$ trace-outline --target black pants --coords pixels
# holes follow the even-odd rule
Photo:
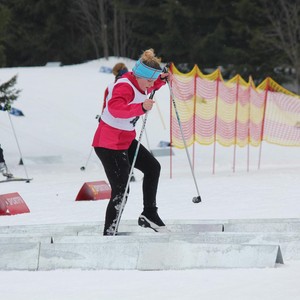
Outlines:
[[[0,144],[0,163],[5,163],[3,152],[3,148],[2,150],[1,146]]]
[[[107,207],[104,230],[104,234],[109,235],[113,234],[120,209],[121,201],[122,201],[128,180],[130,170],[138,143],[135,139],[127,150],[113,150],[104,148],[96,147],[95,151],[102,163],[112,190],[111,197]],[[150,210],[156,207],[156,197],[161,167],[159,163],[153,155],[141,144],[138,153],[135,164],[135,168],[139,170],[144,174],[143,183],[143,200],[144,210]],[[128,195],[127,193],[125,202],[127,200]]]

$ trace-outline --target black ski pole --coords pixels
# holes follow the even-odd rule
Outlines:
[[[184,135],[183,130],[177,108],[174,95],[171,87],[169,82],[167,78],[166,77],[166,81],[168,85],[170,92],[172,102],[175,112],[177,120],[180,130],[186,153],[190,167],[191,171],[194,181],[197,193],[197,196],[193,197],[192,200],[194,203],[198,203],[201,202],[201,198],[198,187],[197,183],[193,169],[189,153],[187,147],[186,141]],[[165,68],[167,71],[168,67],[169,69],[170,63],[168,63]]]
[[[81,171],[85,171],[91,157],[91,155],[93,151],[93,149],[95,148],[91,147],[90,152],[86,161],[85,165],[81,166],[80,169]],[[95,119],[99,120],[97,121],[100,122],[101,118],[101,116],[100,115],[96,115]]]
[[[90,152],[86,161],[85,165],[80,168],[81,171],[84,171],[86,168],[90,159],[93,149],[92,147],[90,150]]]
[[[30,179],[27,172],[26,166],[25,166],[22,153],[20,147],[16,133],[11,117],[9,111],[7,111],[9,119],[14,135],[18,149],[20,157],[20,161],[22,161],[23,163],[24,170],[26,175],[26,183],[29,183],[30,181]]]

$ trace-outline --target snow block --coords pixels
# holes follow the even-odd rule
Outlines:
[[[51,224],[29,225],[22,225],[4,226],[0,226],[0,237],[9,236],[19,237],[22,236],[48,236],[69,235],[74,236],[72,235],[77,235],[81,232],[98,232],[98,234],[102,233],[104,227],[95,223],[86,224],[74,223],[70,223],[66,224],[62,223],[63,224]]]
[[[267,244],[280,245],[294,243],[300,243],[300,235],[297,233],[278,233],[274,232],[268,233],[260,233],[226,232],[205,232],[207,233],[202,233],[186,235],[173,234],[169,236],[171,240],[189,240],[190,242],[205,243],[235,244]]]
[[[106,181],[96,181],[94,182],[88,182],[84,183],[78,194],[76,198],[76,201],[87,200],[95,200],[110,199],[111,193],[111,189],[109,185]]]
[[[126,244],[118,242],[109,243],[111,242],[84,244],[63,243],[57,244],[42,244],[41,247],[39,262],[39,270],[71,269],[96,270],[100,270],[104,269],[109,270],[136,270],[137,258],[139,255],[139,243],[135,241],[127,241]]]
[[[30,211],[25,202],[20,195],[16,192],[12,193],[0,195],[0,215],[13,215],[25,213],[29,213]]]
[[[166,238],[147,241],[140,241],[128,238],[126,242],[115,237],[100,238],[97,243],[60,243],[46,244],[41,244],[39,263],[39,270],[48,270],[77,268],[87,270],[174,270],[208,268],[254,268],[275,267],[275,263],[283,263],[279,245],[265,245],[209,244],[191,243],[184,241],[167,241]]]
[[[0,270],[28,270],[33,271],[38,269],[38,263],[40,243],[17,243],[15,244],[11,243],[9,244],[1,244],[0,251]]]
[[[274,267],[277,262],[283,263],[279,245],[240,245],[236,244],[232,245],[224,244],[204,244],[179,242],[165,244],[161,243],[145,244],[141,245],[141,251],[138,259],[137,270],[173,270],[188,269],[211,268],[255,268]]]
[[[252,222],[246,222],[232,223],[224,224],[224,231],[227,232],[300,232],[300,222],[291,222],[287,220],[288,221],[274,222],[266,222],[262,221]]]
[[[41,243],[39,242],[46,243],[51,243],[53,239],[52,237],[48,236],[30,236],[22,235],[16,236],[4,235],[6,236],[0,235],[0,248],[2,244],[15,244],[34,243]]]
[[[223,224],[166,224],[167,227],[171,234],[172,233],[190,233],[209,232],[222,232],[223,230]],[[144,228],[136,225],[137,224],[130,224],[122,223],[122,220],[119,227],[119,231],[121,235],[122,234],[129,232],[134,233],[155,233],[152,229],[148,228]],[[163,233],[158,233],[161,234],[165,234]]]
[[[205,244],[242,244],[265,245],[279,245],[284,260],[300,260],[300,235],[297,233],[241,233],[210,232],[188,233],[182,233],[182,232],[167,234],[160,234],[152,231],[151,233],[126,233],[117,236],[118,241],[126,244],[128,240],[134,240],[140,243],[149,242],[149,243],[158,241],[167,243],[170,242],[183,242]],[[52,241],[55,243],[82,243],[86,244],[91,243],[103,243],[103,237],[98,232],[98,235],[86,233],[87,235],[76,235],[55,236]]]
[[[294,260],[300,260],[300,242],[291,242],[287,243],[281,243],[280,246],[282,255],[285,261]]]
[[[189,233],[210,232],[223,232],[223,224],[167,224],[167,228],[169,229],[171,233]],[[158,234],[160,235],[165,234],[169,233],[155,233],[151,228],[145,228],[138,226],[136,219],[132,224],[125,222],[124,223],[121,221],[118,231],[120,235],[139,234]],[[97,235],[102,234],[104,225],[100,225],[98,226],[82,228],[78,233],[78,235]]]

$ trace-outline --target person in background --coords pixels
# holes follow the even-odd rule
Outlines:
[[[0,173],[2,173],[2,175],[8,178],[12,178],[13,176],[9,171],[5,162],[4,157],[3,150],[0,144]]]
[[[113,85],[108,87],[108,91],[104,107],[98,127],[95,133],[92,145],[103,166],[112,190],[111,197],[106,210],[104,229],[103,235],[112,235],[117,234],[116,224],[119,215],[121,206],[129,176],[131,165],[133,161],[138,142],[135,138],[136,136],[135,125],[139,118],[141,116],[152,109],[154,101],[147,96],[151,91],[159,89],[165,84],[169,74],[163,73],[160,64],[160,59],[156,57],[153,49],[149,49],[144,51],[140,58],[136,63],[132,71],[124,74]],[[141,144],[136,158],[135,167],[141,171],[144,175],[143,180],[143,210],[138,219],[138,224],[143,227],[149,227],[156,231],[166,231],[166,226],[160,218],[157,211],[156,197],[161,167],[156,158]]]
[[[112,83],[105,89],[104,96],[102,111],[102,113],[106,105],[106,99],[109,93],[109,90],[113,88],[114,84],[118,79],[122,77],[122,75],[123,75],[128,72],[128,69],[124,63],[120,62],[121,63],[118,63],[113,67],[112,72],[115,77],[114,83]],[[100,122],[100,119],[99,120]]]

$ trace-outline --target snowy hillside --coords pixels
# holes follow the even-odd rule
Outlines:
[[[113,67],[116,62],[124,61],[130,69],[135,62],[127,59],[111,58],[84,63],[80,65],[57,67],[0,68],[0,84],[18,73],[17,87],[22,90],[19,100],[13,106],[22,110],[26,117],[8,117],[7,112],[0,112],[0,143],[3,148],[7,164],[13,174],[20,177],[28,176],[34,178],[31,183],[13,182],[0,184],[0,194],[19,192],[32,212],[28,214],[0,217],[0,226],[103,221],[107,200],[75,202],[76,196],[84,182],[106,179],[102,166],[91,149],[91,143],[97,124],[96,116],[101,112],[103,94],[106,87],[115,78],[112,74],[100,72],[101,67]],[[163,166],[157,201],[162,220],[187,219],[234,219],[257,218],[299,218],[300,212],[300,153],[299,149],[263,144],[260,170],[257,171],[259,148],[250,148],[250,172],[246,172],[247,162],[247,149],[237,148],[236,172],[232,173],[233,148],[216,147],[216,174],[212,175],[213,147],[195,145],[195,173],[203,203],[195,204],[191,201],[196,192],[186,155],[184,150],[173,149],[172,164],[172,179],[170,179],[170,156],[157,157]],[[300,262],[289,262],[282,266],[274,269],[228,270],[199,270],[174,272],[98,271],[0,272],[3,299],[65,299],[200,299],[283,299],[299,299],[298,279],[300,274]],[[142,144],[151,149],[157,149],[160,141],[169,141],[169,90],[167,85],[155,94],[156,105],[149,115]],[[136,171],[137,181],[131,184],[130,196],[122,219],[136,220],[142,210],[141,175]],[[20,155],[14,135],[13,127],[16,133],[25,166],[19,165]],[[80,166],[87,166],[85,171],[80,170]],[[139,135],[141,121],[136,130]],[[192,146],[189,150],[192,158]]]

